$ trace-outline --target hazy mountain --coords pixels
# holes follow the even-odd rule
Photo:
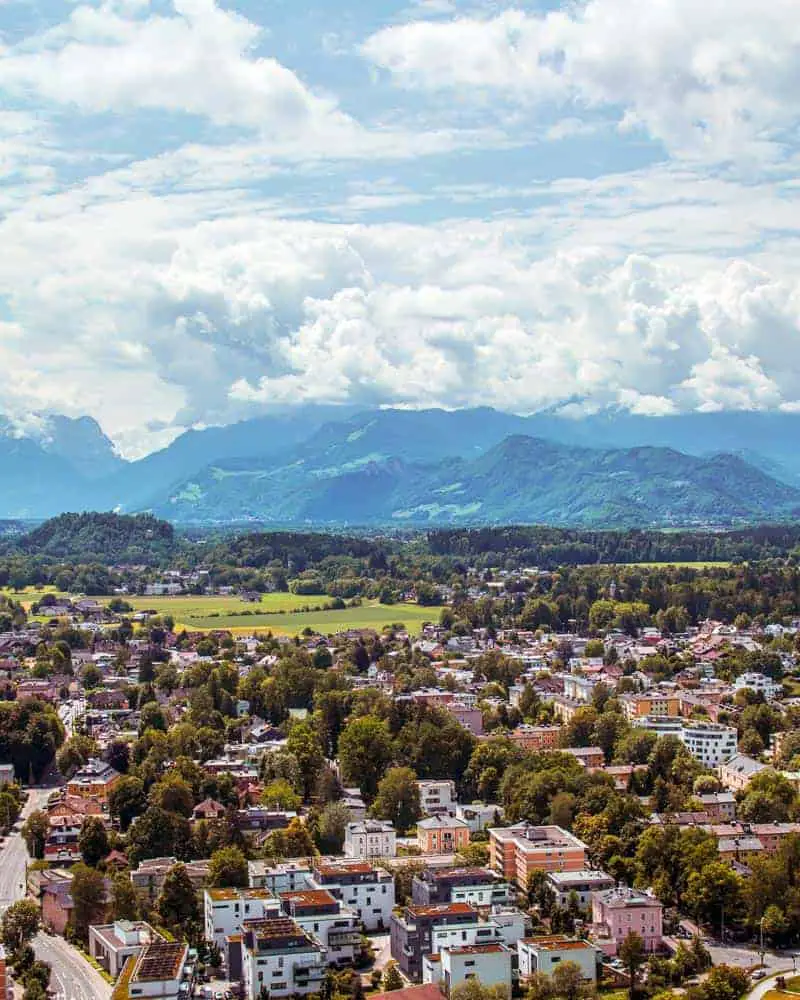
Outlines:
[[[462,504],[455,490],[453,462],[478,462],[504,441],[517,436],[540,439],[540,451],[546,443],[607,452],[640,451],[637,468],[643,470],[645,449],[677,454],[707,459],[721,452],[741,457],[738,469],[760,470],[766,483],[800,486],[800,452],[794,447],[800,430],[800,415],[787,413],[715,413],[644,417],[613,409],[577,419],[556,408],[525,417],[485,408],[452,411],[391,409],[358,411],[351,407],[305,405],[227,426],[185,432],[166,448],[134,463],[122,461],[95,421],[52,416],[35,421],[35,431],[25,437],[0,418],[0,517],[46,517],[66,510],[117,509],[130,512],[152,508],[190,521],[202,516],[224,522],[250,517],[278,522],[360,523],[380,518],[403,520],[396,512],[428,505],[437,520],[472,516],[461,507],[480,512],[479,519],[502,520],[514,507],[502,497],[478,489]],[[536,479],[537,511],[558,523],[582,523],[592,509],[600,516],[640,519],[637,510],[651,508],[668,521],[694,517],[692,503],[697,501],[700,520],[711,503],[701,503],[696,494],[676,505],[674,517],[666,501],[672,497],[646,494],[641,504],[614,491],[608,474],[596,482],[576,484],[586,501],[578,505],[556,488],[554,507],[546,508],[547,484]],[[420,502],[416,490],[453,490],[452,502],[442,504],[440,492]],[[710,484],[720,504],[724,482]],[[729,518],[750,517],[737,511],[735,494]],[[564,452],[558,451],[561,474],[566,475]],[[713,460],[707,468],[721,475]]]
[[[369,456],[332,466],[330,448],[314,454],[309,447],[276,460],[246,460],[210,465],[153,506],[158,515],[179,521],[257,520],[264,523],[338,525],[490,523],[541,523],[594,526],[724,524],[800,517],[800,491],[779,482],[734,455],[699,458],[663,448],[585,449],[516,434],[473,459],[450,458],[424,464],[393,457]]]

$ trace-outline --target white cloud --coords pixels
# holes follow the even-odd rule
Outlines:
[[[800,83],[800,28],[796,0],[773,0],[768,5],[755,0],[664,0],[658,4],[629,0],[587,0],[574,6],[541,14],[510,10],[489,18],[464,17],[444,22],[419,21],[383,28],[366,40],[362,50],[367,58],[390,73],[403,86],[428,90],[451,89],[463,103],[487,90],[527,106],[553,101],[579,108],[603,108],[617,116],[623,128],[641,126],[676,152],[735,159],[771,151],[771,143],[800,119],[797,97]]]
[[[183,112],[208,118],[217,124],[246,126],[270,135],[301,135],[318,130],[331,134],[355,125],[339,111],[334,100],[313,94],[293,72],[272,58],[253,54],[262,30],[237,12],[220,8],[214,0],[173,0],[173,15],[156,15],[142,4],[77,6],[62,25],[0,52],[0,84],[7,93],[19,96],[33,93],[50,102],[74,106],[84,112],[121,112],[142,109]]]

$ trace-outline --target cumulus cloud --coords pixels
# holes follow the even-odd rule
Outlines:
[[[657,4],[628,0],[586,0],[579,4],[538,14],[511,9],[492,17],[459,17],[446,22],[421,20],[383,28],[365,40],[363,54],[405,88],[456,91],[461,102],[489,91],[524,106],[555,102],[579,108],[601,108],[616,116],[622,129],[641,127],[674,151],[737,159],[747,154],[768,152],[782,130],[796,125],[800,114],[796,97],[800,80],[800,27],[795,0],[774,0],[766,5],[756,0],[666,0]]]
[[[65,22],[14,47],[0,50],[0,84],[8,95],[35,94],[46,100],[93,113],[151,109],[199,115],[221,125],[239,125],[270,134],[304,135],[319,130],[332,136],[337,130],[352,131],[356,125],[338,109],[333,99],[312,93],[293,72],[273,58],[253,54],[263,30],[238,13],[218,7],[215,0],[172,0],[172,13],[166,16],[154,13],[143,3],[76,6]]]

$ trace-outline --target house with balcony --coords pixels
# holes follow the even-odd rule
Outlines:
[[[582,871],[588,867],[588,847],[572,834],[555,825],[537,826],[523,822],[510,827],[489,829],[489,866],[500,873],[510,882],[523,889],[527,887],[530,875],[534,870],[553,871]]]
[[[382,930],[388,928],[395,901],[395,885],[393,875],[384,869],[363,861],[334,861],[317,863],[314,869],[314,882],[318,888],[326,890],[343,904],[356,913],[360,921],[368,931]]]
[[[280,918],[246,921],[243,925],[240,945],[242,979],[245,986],[245,1000],[257,1000],[265,994],[271,997],[303,996],[319,993],[326,974],[326,955],[323,947],[290,918]]]
[[[279,897],[284,915],[288,916],[304,931],[320,943],[325,950],[327,963],[352,964],[360,952],[361,944],[361,933],[359,917],[355,911],[345,906],[326,889],[308,889],[294,892],[281,893]]]

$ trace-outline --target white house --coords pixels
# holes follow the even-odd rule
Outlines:
[[[598,950],[589,942],[560,935],[550,935],[521,939],[517,943],[518,967],[520,978],[524,979],[540,972],[550,976],[562,962],[570,961],[578,965],[585,981],[597,982]]]
[[[244,920],[254,920],[282,916],[280,901],[266,888],[245,889],[231,888],[210,888],[203,891],[204,934],[207,941],[215,943],[220,949],[224,949],[226,938],[240,933]]]
[[[242,972],[247,1000],[257,1000],[264,989],[270,997],[301,996],[319,992],[325,976],[326,960],[325,949],[289,918],[248,921],[243,925],[242,956]]]
[[[129,996],[140,998],[160,998],[160,1000],[176,1000],[189,995],[190,985],[185,975],[188,956],[188,947],[185,943],[158,941],[144,946],[137,958],[128,960],[134,963],[128,986]]]
[[[452,989],[471,979],[477,979],[484,987],[503,986],[510,996],[512,981],[512,953],[504,944],[486,944],[449,947],[423,958],[423,983],[441,984],[446,996],[450,996]]]
[[[344,853],[346,857],[363,860],[369,858],[394,857],[396,853],[396,833],[391,823],[386,821],[372,820],[366,820],[359,823],[349,823],[346,827]]]
[[[673,735],[681,741],[695,758],[709,768],[717,766],[734,755],[737,750],[737,731],[735,727],[709,722],[690,722],[674,717],[664,717],[648,715],[633,719],[634,725],[655,733],[659,736]]]
[[[474,802],[470,804],[460,804],[456,806],[455,816],[467,825],[471,834],[477,833],[493,825],[497,825],[503,815],[503,807],[498,804]]]
[[[280,899],[284,914],[292,919],[300,928],[323,946],[329,963],[352,963],[361,949],[361,934],[359,917],[355,911],[343,905],[329,891],[322,889],[311,889],[281,894]]]
[[[612,888],[616,882],[611,876],[601,870],[591,869],[585,869],[577,871],[551,872],[547,873],[547,884],[560,907],[567,907],[574,892],[579,904],[583,908],[591,904],[591,892]]]
[[[416,782],[419,791],[421,808],[423,813],[430,816],[442,814],[454,815],[456,808],[456,795],[455,782],[451,780],[421,780]]]
[[[735,678],[734,685],[735,691],[744,690],[750,690],[758,694],[762,694],[765,700],[770,702],[780,698],[783,692],[782,685],[763,674],[756,672],[747,672]]]
[[[354,911],[367,930],[380,930],[388,928],[395,901],[395,886],[393,876],[387,871],[362,861],[318,863],[314,873],[314,883],[320,888],[328,891],[341,902]]]

